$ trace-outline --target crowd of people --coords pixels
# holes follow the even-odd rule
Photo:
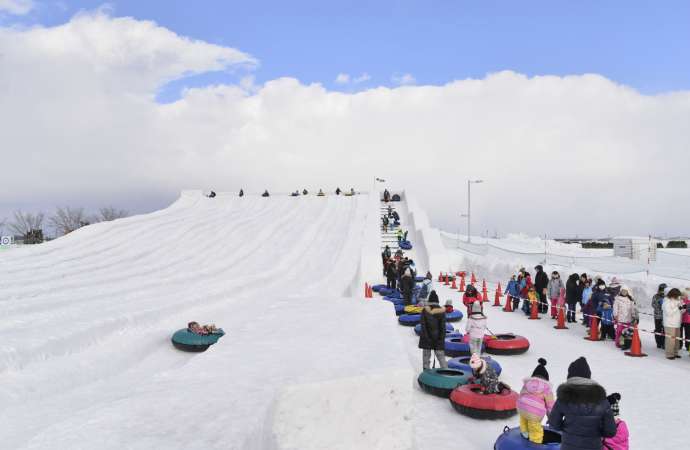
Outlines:
[[[549,277],[545,273],[542,266],[535,266],[535,278],[533,283],[530,273],[522,267],[517,274],[512,276],[505,290],[515,309],[523,301],[522,310],[526,315],[530,315],[534,304],[541,315],[549,312],[552,319],[558,319],[559,310],[564,310],[566,322],[577,323],[576,311],[579,304],[581,315],[581,323],[590,335],[592,326],[598,327],[597,334],[600,340],[612,340],[619,349],[627,350],[631,346],[634,327],[639,323],[640,305],[631,288],[621,283],[615,276],[607,283],[601,276],[589,277],[587,273],[569,275],[564,284],[558,271],[553,271]],[[670,360],[680,358],[679,351],[684,347],[686,351],[690,351],[690,314],[687,309],[690,302],[690,288],[686,288],[684,292],[677,288],[672,288],[662,283],[651,300],[655,326],[655,340],[657,348],[665,350],[665,356]]]

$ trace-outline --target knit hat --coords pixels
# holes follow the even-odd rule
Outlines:
[[[623,285],[620,290],[621,296],[625,290],[628,296],[632,296],[632,291],[627,285]]]
[[[546,359],[540,358],[539,357],[538,362],[539,363],[532,373],[532,377],[538,377],[548,381],[549,379],[549,375],[545,367],[547,363]]]
[[[585,357],[580,357],[571,363],[568,369],[568,373],[567,378],[579,377],[588,379],[591,378],[591,370],[589,366]]]
[[[614,393],[606,397],[611,407],[612,412],[614,417],[619,415],[619,403],[621,399],[621,395],[618,393]]]
[[[445,306],[453,306],[452,301],[453,300],[448,299],[447,301],[446,299]]]
[[[428,303],[431,304],[439,304],[439,299],[437,294],[435,290],[432,290],[429,295],[428,299]]]

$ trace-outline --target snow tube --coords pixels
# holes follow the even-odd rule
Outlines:
[[[415,282],[420,283],[425,281],[426,279],[426,277],[422,276],[416,276],[415,278]]]
[[[463,371],[470,371],[472,370],[469,364],[470,356],[463,356],[457,357],[448,360],[448,367],[451,368]],[[502,368],[498,362],[489,356],[482,356],[482,359],[494,369],[497,375],[500,375],[502,371]]]
[[[388,289],[386,284],[379,284],[377,285],[372,286],[372,291],[377,293],[381,291],[383,289]]]
[[[403,314],[399,316],[398,321],[400,325],[407,326],[414,326],[420,323],[421,318],[421,314]]]
[[[446,321],[449,322],[456,322],[462,320],[463,316],[462,312],[456,309],[449,313],[446,313]]]
[[[412,248],[412,244],[409,242],[411,241],[403,240],[399,242],[399,248],[403,249],[404,250],[411,250]]]
[[[446,355],[452,357],[466,356],[470,356],[470,347],[468,337],[468,335],[463,336],[462,335],[455,337],[446,337],[445,342],[444,350]],[[484,344],[482,344],[482,349],[484,349]]]
[[[499,355],[515,355],[524,353],[528,350],[530,345],[528,340],[524,337],[512,334],[499,334],[495,336],[491,336],[489,339],[485,339],[486,351],[487,353]]]
[[[381,299],[383,300],[391,302],[394,304],[403,304],[404,300],[405,299],[399,298],[394,298],[386,296]]]
[[[215,333],[207,335],[201,335],[190,332],[187,328],[181,329],[175,332],[171,338],[173,345],[178,349],[191,352],[202,352],[208,349],[210,345],[214,344],[224,335],[224,331],[220,329]]]
[[[449,324],[446,324],[446,331],[447,335],[449,332],[455,332],[455,330],[453,326]],[[419,336],[421,332],[421,323],[419,324],[417,324],[414,329],[415,333]]]
[[[418,376],[418,383],[423,390],[430,394],[445,398],[448,398],[452,391],[458,386],[467,384],[471,376],[471,372],[467,372],[451,369],[437,368],[439,369],[426,369]]]
[[[404,307],[404,312],[407,314],[421,314],[422,311],[424,307],[422,306],[413,305],[409,305]]]
[[[518,393],[511,390],[509,386],[501,383],[501,392],[497,394],[483,394],[480,392],[481,386],[478,384],[468,384],[457,388],[452,391],[449,399],[453,407],[460,413],[473,418],[482,419],[502,419],[511,417],[517,413],[517,406]]]
[[[544,438],[542,444],[535,444],[524,438],[521,435],[519,427],[511,428],[505,427],[503,432],[496,441],[494,445],[494,450],[528,450],[532,449],[557,450],[561,449],[561,434],[558,432],[548,427],[544,427]]]
[[[404,314],[405,314],[404,309],[404,305],[401,303],[394,303],[394,307],[396,314],[396,316],[400,316]]]
[[[391,199],[391,201],[397,202],[401,201],[401,199],[400,195],[396,194],[394,194]]]

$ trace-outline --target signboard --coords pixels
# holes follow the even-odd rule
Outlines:
[[[0,245],[5,246],[9,246],[14,244],[14,237],[12,236],[4,236],[0,237]]]

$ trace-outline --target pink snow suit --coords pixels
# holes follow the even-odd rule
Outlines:
[[[466,332],[471,338],[476,339],[483,339],[487,325],[487,319],[482,315],[471,314],[468,320],[466,327]]]
[[[606,438],[603,440],[603,444],[602,450],[629,450],[629,433],[626,422],[620,419],[616,419],[617,428],[617,432],[615,436],[611,438]]]
[[[687,309],[686,309],[682,316],[682,323],[685,324],[690,324],[690,312],[689,314]],[[682,303],[687,305],[690,304],[690,300],[689,298],[685,298]]]
[[[552,388],[550,382],[538,377],[531,377],[524,379],[524,383],[517,402],[517,408],[520,415],[531,421],[541,422],[544,416],[550,412],[555,402]]]

